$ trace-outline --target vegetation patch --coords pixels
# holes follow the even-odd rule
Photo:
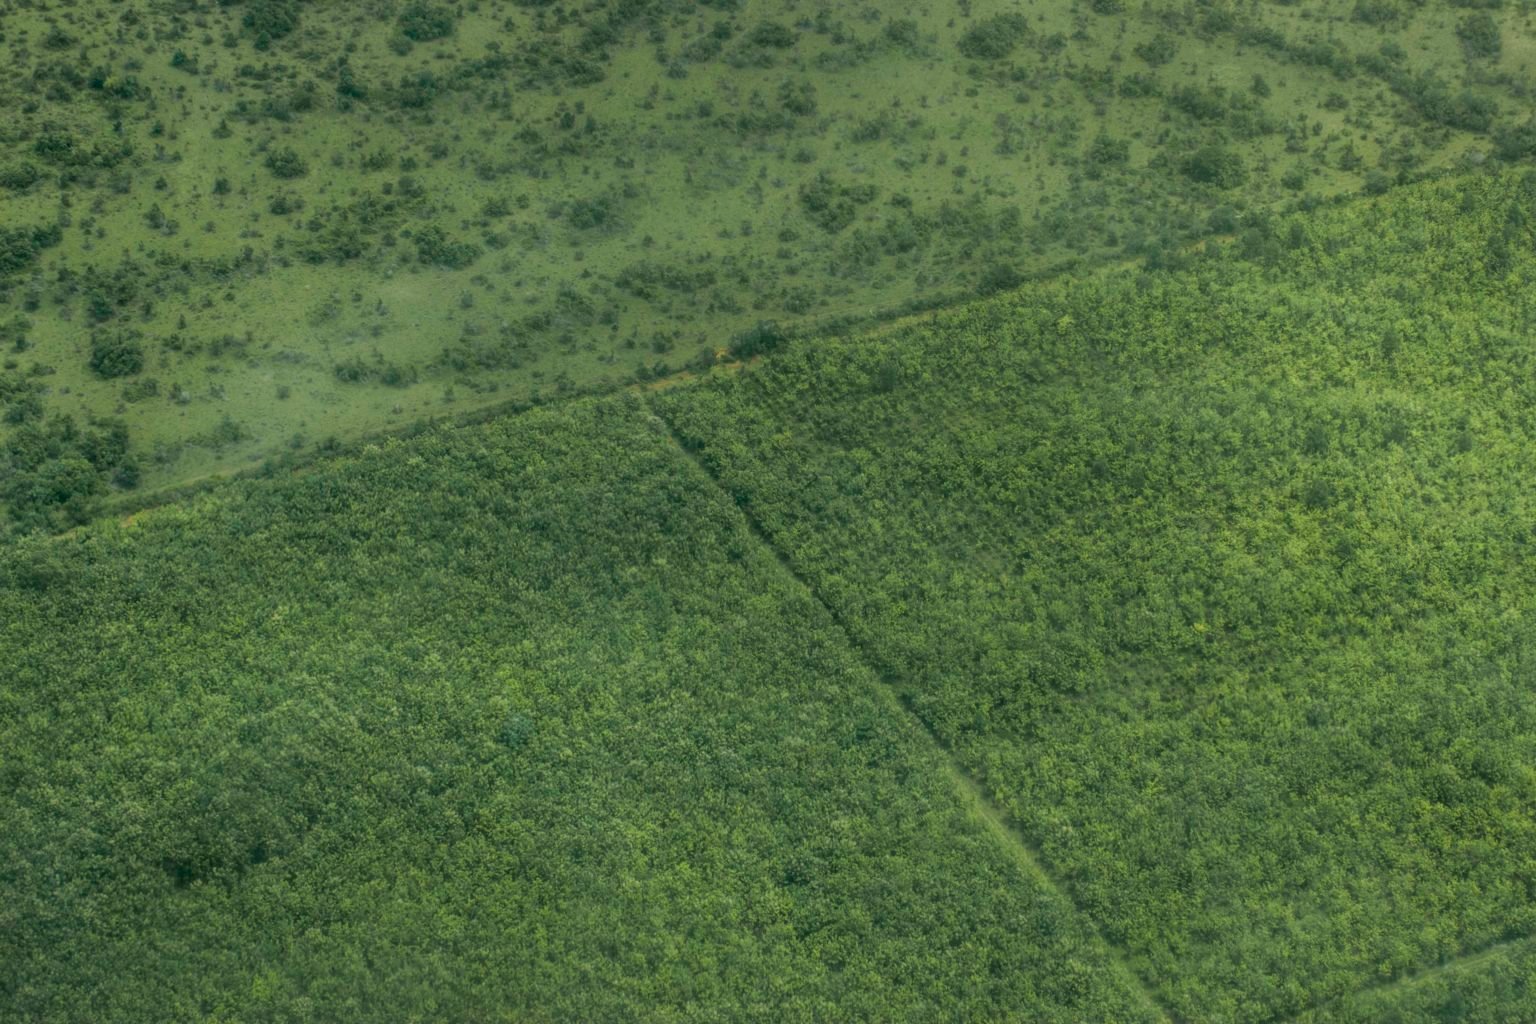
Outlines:
[[[400,429],[414,420],[653,379],[658,368],[698,363],[766,320],[792,331],[929,307],[1054,272],[1128,261],[1166,267],[1208,234],[1217,208],[1281,214],[1489,161],[1528,161],[1529,30],[1512,8],[1384,1],[1245,7],[1051,3],[1026,13],[994,0],[949,9],[898,11],[841,0],[795,11],[758,0],[329,4],[284,0],[119,5],[41,0],[5,14],[0,104],[10,117],[0,138],[0,302],[32,319],[30,356],[57,373],[24,413],[123,419],[148,490],[316,451],[320,439]],[[120,382],[91,368],[88,337],[120,329],[139,330],[160,395],[126,401]],[[356,343],[417,374],[402,385],[333,377]],[[227,416],[248,427],[248,440],[216,448],[196,444]],[[316,327],[308,311],[334,299],[336,316]],[[238,351],[214,341],[250,337]]]
[[[269,1019],[349,1015],[491,1019],[547,1013],[568,1021],[687,1017],[769,1022],[830,1017],[992,1019],[1026,1005],[1035,1021],[1156,1020],[1066,901],[1008,850],[954,787],[926,736],[888,696],[829,616],[753,536],[737,510],[631,399],[579,405],[386,445],[291,478],[234,485],[189,505],[9,549],[0,563],[0,744],[6,752],[0,856],[21,868],[3,879],[4,1014],[15,1019],[157,1021],[224,1004]]]
[[[916,713],[1012,817],[1077,900],[1182,1020],[1330,1018],[1350,990],[1412,975],[1536,930],[1529,898],[1536,794],[1522,768],[1536,744],[1536,714],[1523,691],[1536,584],[1528,557],[1523,466],[1536,446],[1524,409],[1531,398],[1526,345],[1536,271],[1536,173],[1508,173],[1413,188],[1292,220],[1242,219],[1233,246],[1209,244],[1188,270],[1036,286],[874,337],[795,341],[755,368],[657,396],[667,420],[892,679]],[[1483,984],[1491,1020],[1530,998],[1518,985],[1503,1003]]]

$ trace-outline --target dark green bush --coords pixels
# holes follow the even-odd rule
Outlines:
[[[1504,128],[1495,134],[1496,152],[1501,159],[1512,161],[1536,156],[1536,117],[1530,117],[1519,126]]]
[[[450,269],[460,269],[471,264],[481,255],[483,250],[473,243],[451,240],[442,229],[434,224],[417,230],[414,239],[419,259],[423,263]]]
[[[281,179],[291,179],[301,177],[308,172],[308,164],[299,153],[291,147],[283,147],[268,154],[264,163],[273,175]]]
[[[1468,57],[1475,59],[1494,60],[1501,54],[1502,40],[1500,26],[1491,13],[1485,10],[1466,16],[1458,22],[1456,32]]]
[[[453,34],[456,24],[456,14],[453,8],[446,5],[416,0],[402,9],[397,19],[397,26],[401,34],[412,41],[423,42],[443,39]]]
[[[814,180],[801,188],[799,195],[801,205],[813,222],[829,233],[840,232],[852,223],[861,207],[873,201],[879,193],[873,184],[848,185],[837,182],[825,172],[820,172]]]
[[[1194,181],[1224,189],[1237,187],[1247,181],[1247,171],[1244,161],[1238,153],[1220,145],[1206,145],[1199,148],[1180,165],[1183,173]]]
[[[1166,65],[1176,57],[1178,50],[1178,44],[1172,37],[1164,33],[1159,33],[1149,40],[1134,46],[1132,51],[1138,58],[1155,67]]]
[[[144,349],[137,331],[125,329],[116,331],[93,333],[91,341],[90,367],[99,376],[105,379],[118,378],[138,373],[144,366]]]
[[[0,186],[15,191],[25,190],[41,179],[41,173],[35,165],[25,162],[10,165],[0,170]]]
[[[289,34],[298,26],[301,12],[300,4],[295,0],[248,0],[242,20],[244,27],[264,42],[281,38]]]
[[[28,228],[15,228],[0,226],[0,277],[25,269],[36,260],[43,250],[57,244],[62,239],[62,233],[57,224]]]
[[[998,60],[1007,56],[1031,34],[1027,17],[1022,14],[1010,12],[992,16],[979,21],[964,33],[958,41],[957,48],[962,55],[977,60]]]
[[[731,340],[729,347],[731,354],[737,358],[746,359],[766,354],[780,348],[789,338],[789,334],[774,321],[766,320],[759,322],[753,327],[737,334]]]
[[[776,22],[761,22],[745,35],[745,41],[753,46],[777,49],[784,49],[792,47],[796,44],[799,35],[794,30]]]

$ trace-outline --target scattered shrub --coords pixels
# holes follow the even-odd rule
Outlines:
[[[1484,10],[1467,16],[1459,21],[1456,32],[1468,57],[1474,59],[1495,60],[1501,54],[1502,40],[1499,24],[1490,12]]]
[[[25,162],[8,166],[0,170],[0,186],[14,191],[26,190],[42,178],[41,172],[35,165]]]
[[[1177,56],[1178,44],[1173,38],[1160,32],[1149,40],[1133,47],[1133,54],[1153,67],[1167,65]]]
[[[468,266],[482,255],[482,248],[472,243],[452,240],[437,225],[430,225],[416,230],[415,239],[419,260],[424,263],[450,269],[460,269]]]
[[[308,164],[299,153],[291,147],[283,147],[268,154],[265,163],[273,175],[281,179],[292,179],[308,174]]]
[[[997,60],[1008,56],[1018,45],[1029,37],[1030,31],[1027,17],[1022,14],[1009,12],[992,16],[979,21],[964,33],[958,41],[957,48],[962,55],[977,60]]]
[[[847,185],[836,182],[825,172],[820,172],[814,180],[800,189],[799,197],[802,207],[813,222],[829,233],[839,233],[854,221],[859,208],[873,201],[878,194],[878,189],[870,184]]]
[[[1243,184],[1247,178],[1247,171],[1242,157],[1228,148],[1217,145],[1206,145],[1199,148],[1184,161],[1181,169],[1192,180],[1222,188],[1232,188]]]
[[[133,375],[141,371],[144,364],[144,350],[137,331],[125,330],[93,333],[91,343],[90,367],[101,378],[110,379]]]
[[[417,1],[403,8],[397,19],[397,26],[400,33],[408,39],[418,42],[434,41],[448,37],[454,32],[456,21],[454,10],[446,5]]]
[[[739,333],[732,338],[729,348],[734,357],[744,359],[762,355],[780,348],[788,339],[788,335],[775,321],[765,320],[757,323],[754,327]]]

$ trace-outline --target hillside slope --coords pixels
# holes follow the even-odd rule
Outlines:
[[[1035,285],[854,338],[796,338],[759,362],[660,391],[578,400],[473,427],[443,428],[59,537],[7,542],[0,555],[0,821],[0,1017],[44,1021],[376,1019],[1274,1022],[1520,1018],[1528,1008],[1536,910],[1536,706],[1531,685],[1536,593],[1528,468],[1536,451],[1536,174],[1494,173],[1418,185],[1291,219],[1256,216],[1170,267]]]

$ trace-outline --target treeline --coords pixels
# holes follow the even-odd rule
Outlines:
[[[98,511],[100,499],[113,486],[127,490],[139,485],[140,465],[128,452],[128,430],[121,421],[107,420],[83,428],[67,414],[43,418],[37,388],[15,386],[16,377],[0,374],[0,405],[8,422],[16,424],[0,443],[0,504],[7,516],[0,537],[37,531],[55,532],[90,521]]]

